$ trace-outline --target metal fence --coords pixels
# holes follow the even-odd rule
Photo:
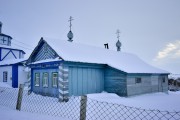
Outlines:
[[[126,106],[124,105],[110,103],[106,102],[102,102],[88,98],[87,107],[86,120],[122,120],[180,120],[180,112],[170,112],[166,111],[152,110],[148,110],[140,108]]]
[[[18,89],[7,88],[1,87],[0,88],[0,105],[3,106],[4,106],[14,109],[16,108],[17,99],[18,95]]]
[[[59,102],[57,98],[49,97],[40,95],[33,93],[29,94],[28,96],[28,91],[24,90],[22,96],[21,111],[23,111],[41,114],[46,114],[53,116],[57,116],[70,119],[79,120],[132,120],[180,120],[180,112],[173,112],[154,110],[148,110],[140,108],[131,107],[123,105],[111,103],[100,101],[95,100],[86,96],[76,97],[70,97],[68,102]],[[18,97],[18,89],[2,88],[0,88],[0,105],[5,106],[7,106],[13,109],[17,108],[16,107]]]
[[[59,103],[58,98],[51,97],[39,95],[34,93],[31,93],[29,96],[27,91],[24,91],[23,96],[21,108],[22,111],[32,112],[34,113],[45,114],[53,116],[57,116],[66,118],[75,119],[79,119],[80,103],[80,97],[71,97],[68,102],[60,102]]]

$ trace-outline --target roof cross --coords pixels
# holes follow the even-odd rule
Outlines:
[[[118,32],[116,32],[118,40],[119,40],[120,36],[120,32],[118,28],[117,31]]]
[[[72,27],[71,21],[74,20],[72,17],[71,15],[68,21],[70,22],[70,26],[68,27],[70,27],[70,31],[71,31],[71,27]]]

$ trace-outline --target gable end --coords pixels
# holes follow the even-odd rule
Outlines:
[[[41,39],[36,47],[33,51],[28,60],[27,63],[30,63],[42,60],[50,59],[54,59],[58,57],[60,58],[58,54],[51,48],[52,47],[48,45],[46,41],[44,41],[41,37]]]

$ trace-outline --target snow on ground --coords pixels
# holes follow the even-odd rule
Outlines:
[[[174,92],[169,91],[168,93],[153,93],[141,95],[128,97],[119,97],[118,95],[111,93],[107,93],[93,94],[89,94],[88,97],[92,99],[94,99],[100,101],[105,101],[105,102],[125,105],[127,106],[148,109],[154,109],[164,111],[175,111],[180,112],[180,103],[179,105],[180,99],[180,91]]]
[[[25,112],[14,110],[11,109],[6,107],[0,106],[0,117],[1,115],[0,119],[3,120],[68,120],[68,119],[57,117],[50,116],[46,115],[37,114],[35,113]]]
[[[1,88],[0,93],[0,120],[15,120],[20,119],[29,120],[52,119],[50,120],[62,119],[62,117],[74,119],[78,119],[80,114],[80,97],[71,97],[67,103],[62,102],[58,102],[57,98],[50,97],[39,95],[33,93],[28,95],[26,90],[24,89],[22,102],[21,111],[17,111],[15,110],[18,92],[18,89],[10,88],[4,88],[0,87]],[[104,93],[88,94],[87,109],[87,118],[91,119],[95,119],[100,117],[102,118],[111,119],[112,115],[115,114],[114,119],[119,118],[123,115],[125,118],[135,110],[133,107],[145,109],[157,110],[164,111],[175,112],[173,111],[180,112],[180,103],[179,105],[180,97],[180,91],[174,92],[169,92],[167,93],[151,93],[147,94],[128,97],[119,97],[118,95],[111,93]],[[146,118],[154,116],[154,112],[148,113],[150,114]],[[137,110],[134,116],[135,116],[143,111]],[[157,115],[153,118],[157,117],[161,117],[162,113],[157,113]],[[179,114],[178,112],[174,118],[180,118]],[[167,113],[166,117],[170,119],[171,115]],[[60,117],[52,117],[49,115],[56,116]],[[129,107],[124,108],[124,105]],[[5,105],[7,107],[1,107]],[[144,114],[141,114],[142,118]],[[110,103],[112,104],[107,104],[107,102]]]
[[[0,87],[11,88],[13,88],[11,86],[6,83],[2,82],[0,82]]]

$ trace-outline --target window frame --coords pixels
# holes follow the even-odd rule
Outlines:
[[[35,87],[39,87],[40,85],[40,73],[38,71],[36,74],[35,72],[35,77],[34,84]],[[36,75],[39,74],[39,79],[38,84],[36,84],[37,76]]]
[[[162,79],[162,83],[166,83],[166,79],[163,75]]]
[[[7,82],[8,78],[8,72],[7,71],[3,71],[3,82]],[[6,76],[5,77],[5,75],[6,75]]]
[[[135,80],[135,84],[141,84],[142,82],[142,78],[140,77],[136,77]]]
[[[57,88],[58,87],[58,72],[52,72],[52,87],[55,88]],[[53,75],[56,74],[57,74],[56,86],[55,84],[54,86],[54,78],[53,80],[54,76]]]
[[[49,73],[47,72],[43,72],[42,81],[42,85],[44,88],[48,88],[49,78]],[[44,82],[45,84],[44,79],[45,76],[43,75],[47,74],[47,84],[45,86]]]
[[[5,38],[7,37],[3,37],[2,40],[3,45],[4,44],[8,44],[6,43],[7,41]]]

